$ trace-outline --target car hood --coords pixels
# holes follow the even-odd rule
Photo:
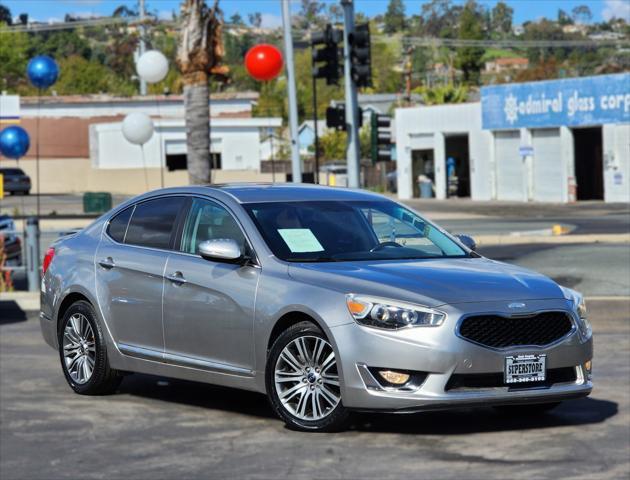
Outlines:
[[[483,258],[433,259],[406,261],[373,261],[328,263],[310,263],[292,264],[289,268],[289,274],[297,280],[331,288],[342,292],[372,295],[420,303],[429,306],[470,302],[552,299],[564,298],[563,293],[558,285],[546,276],[515,266]]]

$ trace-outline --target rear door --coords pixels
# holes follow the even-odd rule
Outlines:
[[[164,304],[165,357],[168,362],[193,367],[244,374],[249,374],[254,365],[253,338],[254,304],[260,269],[257,265],[242,265],[210,261],[201,258],[198,253],[198,245],[205,240],[230,238],[236,240],[244,252],[251,250],[249,244],[237,221],[227,209],[219,203],[203,198],[193,198],[188,214],[184,222],[178,249],[170,255],[165,269]]]
[[[138,356],[161,357],[163,350],[162,298],[164,269],[169,252],[173,245],[178,217],[183,211],[187,200],[181,196],[170,196],[148,200],[126,209],[111,220],[97,250],[96,261],[97,292],[101,308],[119,348],[125,353]]]

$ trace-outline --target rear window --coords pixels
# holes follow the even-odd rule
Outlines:
[[[171,245],[171,237],[174,231],[177,217],[185,201],[185,197],[165,197],[137,204],[130,221],[125,238],[125,243],[128,244],[161,249],[169,249]]]
[[[16,168],[0,168],[0,174],[7,175],[15,176],[18,175],[25,175],[24,171],[20,169]]]
[[[124,243],[126,231],[133,211],[133,207],[129,207],[118,214],[110,221],[107,231],[108,235],[117,242]]]

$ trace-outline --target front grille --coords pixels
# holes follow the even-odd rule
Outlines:
[[[446,391],[453,390],[482,389],[507,387],[511,390],[518,390],[532,388],[550,387],[555,384],[560,383],[573,383],[577,380],[576,367],[566,367],[564,368],[549,369],[546,374],[546,380],[542,382],[531,382],[516,384],[506,384],[504,380],[504,374],[501,372],[495,373],[473,374],[453,374],[450,378],[445,388]]]
[[[561,312],[545,312],[533,316],[523,317],[504,317],[496,315],[488,315],[467,317],[462,322],[459,328],[459,333],[463,338],[482,345],[494,348],[503,348],[517,346],[543,346],[555,342],[569,333],[572,329],[573,324],[568,314]]]

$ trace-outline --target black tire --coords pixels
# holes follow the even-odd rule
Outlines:
[[[521,416],[532,416],[545,414],[559,406],[562,402],[550,402],[552,403],[530,404],[504,405],[494,406],[497,411],[503,414],[510,415],[517,414]]]
[[[120,384],[122,376],[118,371],[111,368],[108,360],[105,339],[92,305],[86,301],[77,301],[68,308],[64,315],[58,330],[58,339],[60,360],[66,381],[75,392],[82,395],[107,395],[115,392]],[[63,344],[64,331],[71,317],[76,314],[81,314],[86,318],[94,334],[95,352],[94,367],[91,376],[87,382],[83,383],[78,383],[73,379],[68,371],[64,357]]]
[[[312,420],[300,419],[287,410],[280,399],[277,391],[274,378],[275,372],[275,367],[279,357],[283,350],[289,343],[298,338],[306,335],[320,338],[328,342],[327,338],[319,327],[309,321],[304,321],[290,327],[281,334],[273,344],[268,354],[266,369],[266,384],[267,394],[272,407],[277,415],[283,420],[290,429],[301,431],[318,432],[333,432],[343,430],[347,427],[350,419],[350,413],[340,401],[335,408],[322,419]]]

